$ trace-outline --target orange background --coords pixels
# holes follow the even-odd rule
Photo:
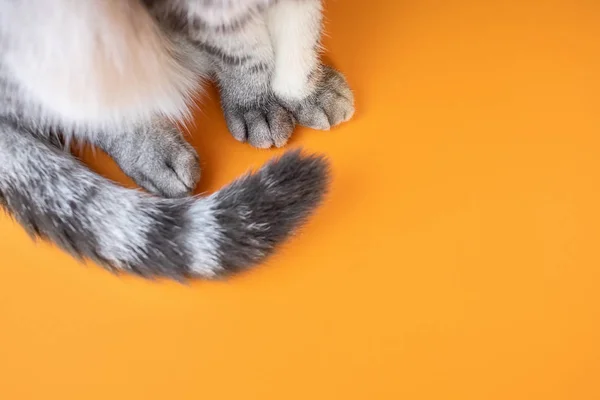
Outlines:
[[[0,218],[0,399],[19,399],[600,399],[600,3],[596,0],[437,0],[331,0],[327,4],[328,57],[346,73],[358,99],[356,119],[328,133],[299,129],[291,144],[330,155],[335,178],[329,199],[303,231],[262,267],[227,282],[197,282],[187,285],[114,276],[96,267],[83,267],[49,244],[35,244],[7,217]],[[204,169],[199,191],[214,191],[251,167],[256,167],[280,151],[259,151],[234,141],[227,132],[212,90],[192,130]],[[90,163],[103,174],[131,185],[107,158],[99,156]]]

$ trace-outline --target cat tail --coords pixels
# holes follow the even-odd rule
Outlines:
[[[210,196],[169,199],[152,196],[138,190],[125,189],[94,173],[69,154],[7,123],[0,122],[0,206],[6,210],[33,236],[49,240],[81,259],[90,259],[112,270],[129,272],[147,277],[166,277],[179,280],[196,277],[215,278],[245,269],[262,261],[306,219],[322,200],[328,185],[328,163],[321,157],[291,151],[268,163],[256,173],[245,175]]]

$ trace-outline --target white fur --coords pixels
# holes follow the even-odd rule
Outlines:
[[[172,57],[177,49],[162,34],[143,6],[136,0],[19,0],[5,2],[0,20],[0,27],[6,40],[3,44],[3,63],[27,96],[39,104],[44,113],[43,118],[56,122],[61,126],[81,129],[117,127],[127,123],[146,119],[158,113],[171,118],[181,118],[187,112],[187,104],[198,83],[196,73]]]
[[[315,45],[319,42],[321,27],[321,18],[322,8],[320,0],[303,0],[301,1],[282,1],[269,8],[267,18],[275,53],[275,73],[272,79],[272,87],[275,93],[281,98],[292,101],[302,100],[314,90],[314,85],[308,79],[311,72],[318,68],[318,53],[315,49]]]
[[[147,232],[153,228],[153,221],[150,216],[141,212],[143,197],[124,189],[117,193],[102,193],[106,198],[104,209],[97,207],[89,207],[88,211],[91,222],[90,227],[94,229],[98,244],[99,254],[114,263],[117,268],[124,268],[116,261],[138,264],[142,256],[141,252],[147,247]],[[66,201],[69,198],[64,196],[60,198]]]
[[[195,202],[191,207],[189,211],[190,230],[187,238],[187,247],[193,255],[192,263],[190,268],[193,273],[205,277],[211,277],[216,276],[222,271],[219,262],[219,258],[215,251],[219,246],[220,238],[220,227],[214,216],[213,209],[215,205],[215,201],[212,196]]]

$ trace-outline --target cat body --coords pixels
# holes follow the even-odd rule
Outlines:
[[[260,148],[285,145],[297,123],[323,130],[349,119],[354,111],[352,94],[340,73],[319,63],[318,54],[321,20],[321,2],[317,0],[0,0],[0,204],[33,235],[51,240],[80,258],[90,258],[107,268],[150,276],[210,278],[240,270],[261,261],[308,216],[321,200],[327,185],[327,166],[323,158],[292,152],[270,163],[255,174],[241,178],[209,197],[188,197],[200,176],[197,155],[175,126],[188,117],[192,99],[204,78],[215,79],[220,89],[221,103],[229,129],[235,138]],[[57,134],[96,145],[106,151],[132,179],[151,194],[120,187],[89,170],[57,143]]]

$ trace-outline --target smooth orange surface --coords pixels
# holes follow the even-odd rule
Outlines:
[[[357,115],[351,123],[327,133],[300,128],[290,145],[328,154],[334,166],[334,183],[328,200],[303,231],[264,266],[227,282],[197,282],[187,285],[114,276],[96,267],[83,267],[49,244],[35,244],[7,217],[0,218],[0,399],[545,399],[600,399],[600,3],[594,0],[433,1],[429,0],[373,1],[330,0],[327,4],[328,57],[346,74],[357,95]],[[212,192],[251,167],[257,167],[279,151],[258,151],[229,137],[212,91],[191,130],[205,170],[199,191]],[[108,159],[99,155],[91,164],[104,175],[131,185]]]

